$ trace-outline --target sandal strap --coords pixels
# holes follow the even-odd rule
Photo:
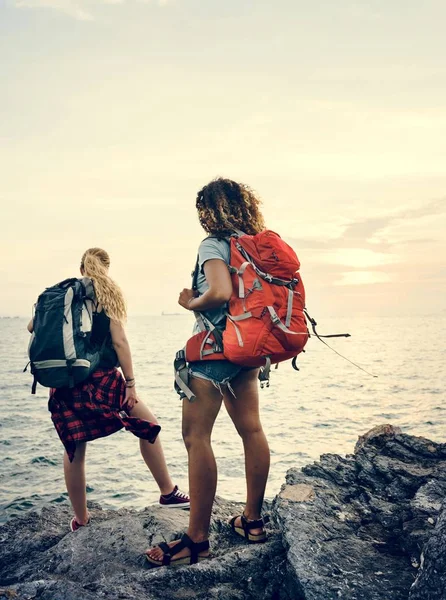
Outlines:
[[[179,542],[179,543],[172,547],[168,547],[168,549],[167,554],[164,554],[164,558],[169,557],[169,562],[166,564],[170,564],[170,559],[177,554],[182,550],[187,547],[189,547],[185,540],[183,535],[182,537]],[[163,560],[163,565],[164,563],[164,559]]]
[[[162,564],[167,567],[170,565],[170,562],[172,558],[171,554],[175,554],[172,552],[173,548],[170,548],[168,544],[165,542],[161,542],[158,546],[163,552],[163,559]]]
[[[205,540],[201,542],[195,542],[185,533],[181,536],[181,540],[180,544],[183,544],[182,548],[187,547],[191,550],[195,548],[199,552],[201,552],[209,549],[209,541]]]
[[[190,560],[190,564],[194,564],[198,563],[199,553],[204,551],[209,550],[209,541],[207,540],[201,542],[195,543],[185,532],[181,539],[184,546],[189,548],[191,553]]]
[[[208,550],[209,550],[210,546],[209,540],[207,540],[197,543],[194,544],[198,552],[202,552]]]
[[[158,546],[163,552],[165,554],[170,554],[170,551],[171,549],[166,542],[161,542]]]
[[[235,532],[235,527],[236,529],[235,522],[238,517],[239,516],[234,516],[230,519],[229,524],[234,532]]]
[[[186,547],[190,549],[193,547],[194,543],[192,539],[186,534],[188,533],[184,533],[181,538],[181,540],[180,544],[184,545],[181,547],[185,548]]]
[[[247,540],[249,536],[249,531],[250,529],[248,520],[246,518],[242,512],[242,515],[240,516],[241,520],[242,527],[244,531],[245,537]]]
[[[252,529],[259,528],[263,528],[265,524],[269,522],[269,520],[270,520],[268,515],[266,515],[262,518],[255,520],[247,520],[244,514],[241,515],[241,520],[245,533],[250,533],[248,532]]]
[[[196,543],[185,533],[182,536],[178,544],[170,548],[164,541],[158,546],[164,551],[162,564],[166,566],[170,565],[173,557],[185,548],[189,548],[191,552],[190,560],[190,564],[194,564],[198,562],[199,557],[199,553],[209,549],[209,541],[207,540],[202,542]]]

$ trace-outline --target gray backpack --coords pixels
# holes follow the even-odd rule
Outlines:
[[[28,350],[31,368],[34,379],[31,394],[35,394],[37,383],[52,388],[72,387],[86,379],[98,366],[104,344],[100,347],[93,347],[90,342],[95,301],[94,287],[91,279],[85,277],[81,279],[74,278],[65,280],[45,290],[38,298],[35,308],[33,331]]]

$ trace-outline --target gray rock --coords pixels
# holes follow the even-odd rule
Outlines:
[[[436,526],[432,534],[424,547],[422,556],[421,565],[418,576],[412,587],[409,598],[412,600],[446,600],[446,500],[445,500]]]
[[[331,454],[323,455],[319,461],[300,470],[290,469],[285,484],[269,509],[273,520],[267,544],[251,546],[231,532],[226,522],[229,515],[240,513],[242,505],[216,498],[211,525],[211,559],[190,567],[150,569],[144,555],[144,549],[159,542],[177,539],[187,526],[188,512],[151,507],[141,510],[102,511],[98,505],[91,505],[92,524],[72,534],[68,527],[71,511],[67,504],[56,505],[12,519],[0,528],[0,600],[135,600],[285,600],[424,600],[446,600],[446,505],[442,504],[446,494],[446,445],[404,434],[389,425],[374,429],[360,438],[353,455],[342,457]]]
[[[265,545],[253,547],[231,532],[226,522],[229,516],[241,512],[241,505],[217,498],[214,507],[211,531],[212,559],[191,567],[151,569],[144,556],[145,549],[162,541],[170,541],[179,537],[187,526],[188,512],[151,507],[141,511],[103,511],[98,507],[90,507],[92,521],[90,526],[71,534],[68,527],[70,512],[69,507],[60,505],[43,509],[40,513],[32,512],[8,522],[0,531],[0,584],[3,588],[0,592],[0,598],[52,600],[90,600],[104,598],[110,600],[143,598],[149,600],[200,599],[239,600],[275,598],[275,589],[281,587],[282,572],[286,567],[286,558],[279,533],[270,530],[270,539]],[[290,599],[285,593],[281,598]]]
[[[426,544],[424,569],[412,591],[419,587],[420,591],[415,600],[446,600],[445,584],[446,558],[442,559],[442,574],[435,574],[435,562],[446,556],[446,527],[439,522],[433,535],[446,485],[446,445],[402,434],[398,429],[388,425],[373,430],[359,439],[354,455],[343,458],[335,455],[323,455],[318,463],[305,467],[300,471],[293,469],[288,472],[287,481],[274,501],[273,514],[281,532],[287,552],[289,581],[298,582],[300,597],[306,600],[332,600],[341,598],[351,600],[407,600],[419,566],[422,548]]]

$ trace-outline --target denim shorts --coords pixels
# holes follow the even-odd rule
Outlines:
[[[232,363],[227,360],[204,360],[189,363],[189,373],[195,377],[211,381],[217,386],[228,384],[242,371],[248,368]]]

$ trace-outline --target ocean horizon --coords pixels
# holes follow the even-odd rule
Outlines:
[[[271,499],[278,493],[289,467],[301,467],[316,460],[324,453],[352,454],[357,437],[377,425],[388,423],[401,427],[404,432],[443,442],[445,437],[446,414],[444,365],[446,352],[443,341],[446,330],[446,314],[417,319],[402,317],[326,317],[320,320],[320,333],[350,332],[352,338],[328,340],[334,349],[377,376],[371,377],[331,351],[312,336],[299,360],[300,372],[293,371],[289,362],[272,371],[271,386],[260,391],[262,421],[271,448],[271,467],[266,496]],[[67,501],[62,464],[63,450],[47,410],[48,390],[39,386],[35,396],[30,395],[32,376],[22,371],[27,362],[27,317],[3,317],[0,321],[0,362],[1,386],[0,403],[3,415],[0,427],[0,521],[47,504]],[[128,322],[128,333],[133,355],[139,394],[157,416],[162,428],[161,436],[168,465],[174,480],[183,489],[187,489],[187,456],[181,437],[181,402],[173,389],[173,359],[175,352],[183,346],[192,329],[193,316],[178,314],[134,316]],[[90,443],[87,452],[87,497],[107,508],[131,507],[138,508],[157,502],[159,493],[139,454],[137,439],[129,432],[122,431]],[[232,500],[244,500],[245,489],[242,444],[223,406],[214,428],[213,445],[219,470],[218,494]]]

